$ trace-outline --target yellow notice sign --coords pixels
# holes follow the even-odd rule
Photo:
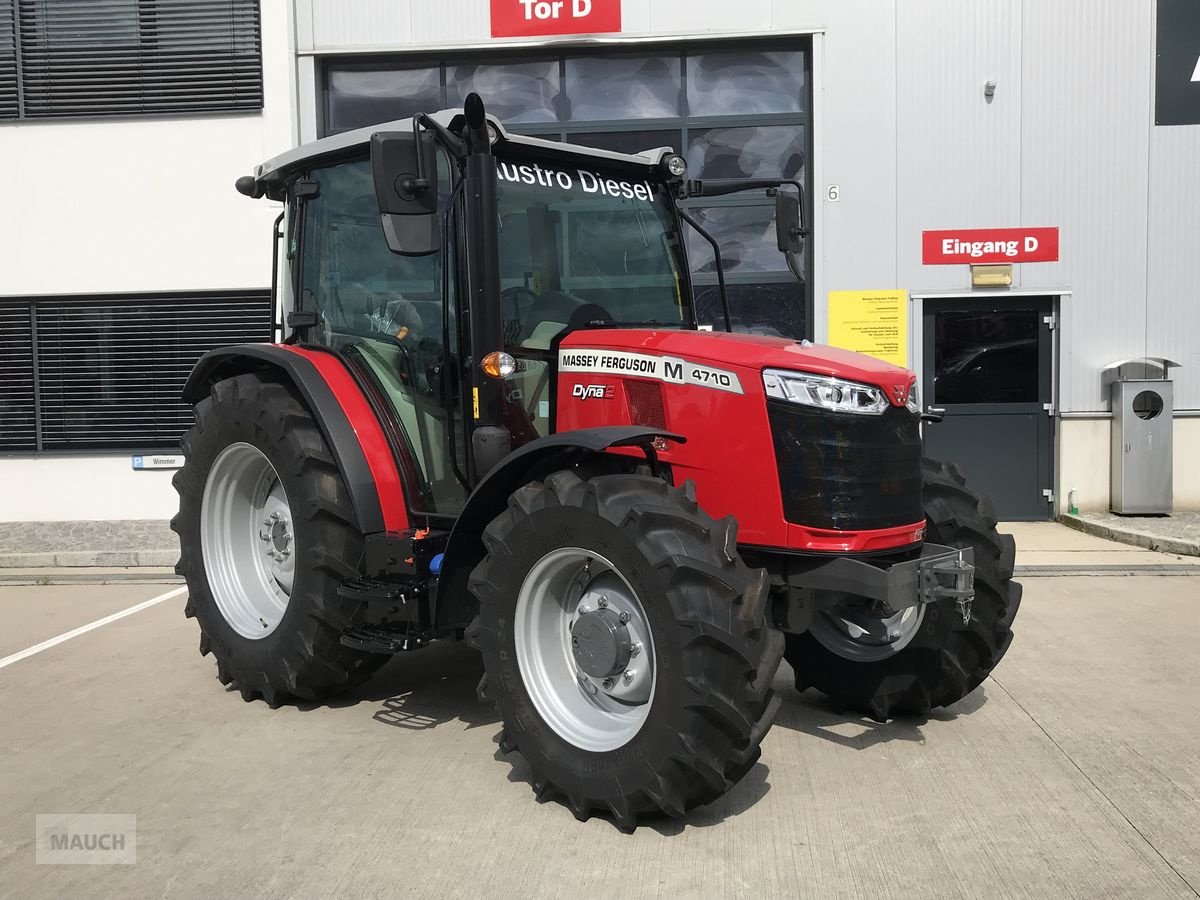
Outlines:
[[[830,291],[828,311],[829,319],[828,340],[830,345],[867,354],[899,366],[907,366],[907,351],[908,295],[906,290],[880,290],[876,291]]]

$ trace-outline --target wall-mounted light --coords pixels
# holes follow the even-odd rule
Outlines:
[[[985,82],[984,89],[984,95],[987,101],[990,103],[994,96],[997,84],[996,80],[989,80]]]

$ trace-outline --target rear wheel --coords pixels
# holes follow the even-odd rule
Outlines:
[[[807,632],[787,636],[786,658],[795,672],[797,689],[816,688],[834,700],[882,722],[896,715],[929,713],[930,709],[955,703],[975,689],[1002,659],[1012,639],[1011,626],[1020,604],[1021,586],[1012,580],[1016,546],[1011,535],[999,534],[990,501],[969,490],[958,467],[927,459],[923,461],[927,539],[933,542],[974,551],[976,594],[969,607],[947,600],[892,612],[860,598],[846,596],[836,607],[816,613]]]
[[[481,698],[494,701],[504,722],[502,750],[520,750],[529,762],[538,799],[560,794],[580,820],[597,811],[610,813],[621,827],[634,827],[640,814],[662,811],[675,816],[720,797],[753,766],[777,705],[770,687],[783,651],[782,635],[764,622],[766,574],[746,567],[736,554],[736,527],[732,519],[716,522],[699,509],[691,492],[644,475],[604,475],[585,480],[565,470],[520,488],[483,535],[487,554],[470,578],[482,611],[467,635],[483,654],[486,673],[480,687]]]
[[[365,680],[387,657],[355,651],[340,644],[341,632],[354,623],[353,608],[335,596],[338,582],[354,575],[363,546],[344,483],[316,424],[299,399],[283,386],[250,373],[217,383],[209,396],[196,405],[196,425],[184,438],[186,464],[173,479],[180,496],[180,512],[171,522],[180,539],[181,558],[176,570],[187,578],[189,593],[185,614],[196,617],[201,629],[200,652],[215,654],[219,681],[236,686],[247,701],[261,697],[273,706],[292,698],[317,701]]]

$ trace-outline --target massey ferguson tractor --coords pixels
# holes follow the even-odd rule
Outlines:
[[[783,180],[689,181],[685,160],[667,148],[626,155],[513,134],[471,94],[464,108],[332,136],[284,153],[237,181],[240,193],[284,204],[274,232],[281,343],[229,346],[202,357],[185,386],[196,424],[183,440],[187,464],[176,476],[181,563],[203,654],[214,653],[219,681],[267,704],[323,700],[362,683],[394,654],[463,638],[483,655],[479,698],[495,704],[503,724],[500,749],[525,755],[538,799],[561,798],[580,820],[599,812],[629,830],[645,814],[681,815],[726,793],[755,763],[779,703],[771,688],[783,656],[797,681],[879,721],[954,703],[979,686],[1007,650],[1020,598],[1011,536],[998,534],[991,504],[968,489],[956,467],[922,458],[921,415],[914,373],[865,356],[796,339],[733,333],[723,276],[716,324],[699,323],[689,272],[687,231],[712,244],[719,276],[721,251],[681,201],[755,190],[774,197],[778,246],[796,272],[805,235],[798,184]]]

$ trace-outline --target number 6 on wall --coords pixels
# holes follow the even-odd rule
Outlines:
[[[840,200],[840,184],[830,184],[827,188],[827,200],[830,202],[836,202]]]

